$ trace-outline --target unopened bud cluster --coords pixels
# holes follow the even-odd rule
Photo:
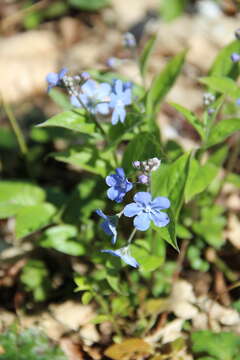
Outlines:
[[[139,161],[137,160],[132,163],[133,167],[138,170],[142,171],[142,174],[139,175],[138,178],[139,183],[146,184],[150,183],[149,182],[149,173],[158,169],[161,163],[161,160],[155,157],[144,161]]]
[[[208,106],[212,104],[215,100],[216,99],[214,94],[210,93],[204,93],[203,98],[203,102],[205,106]]]
[[[77,96],[79,92],[80,88],[81,85],[90,78],[90,77],[89,73],[85,72],[84,72],[79,75],[72,76],[68,76],[66,75],[62,78],[62,82],[64,86],[67,90],[69,94],[69,95],[73,95]]]

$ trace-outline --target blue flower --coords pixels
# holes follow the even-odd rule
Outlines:
[[[98,209],[97,208],[96,213],[105,220],[101,225],[102,228],[105,233],[112,236],[112,243],[115,244],[117,236],[117,232],[116,228],[118,220],[117,216],[108,216],[103,213],[102,210]]]
[[[127,264],[135,268],[138,268],[139,266],[139,265],[135,258],[131,256],[130,250],[129,246],[128,246],[115,250],[111,250],[107,249],[105,250],[101,250],[101,252],[105,253],[109,253],[112,255],[119,257]]]
[[[240,99],[239,97],[236,101],[236,105],[240,106]]]
[[[81,89],[81,93],[79,93],[80,102],[76,95],[71,96],[70,100],[72,105],[76,107],[82,107],[82,103],[88,110],[88,111],[95,115],[97,113],[104,115],[107,115],[109,112],[109,103],[110,99],[111,87],[109,84],[105,83],[98,84],[95,80],[89,79],[82,85]]]
[[[124,170],[121,168],[117,168],[116,170],[116,174],[112,174],[106,177],[106,184],[111,187],[108,189],[107,194],[109,199],[114,200],[118,203],[122,202],[123,198],[127,192],[131,190],[133,186],[133,185],[125,176]]]
[[[163,227],[167,225],[170,220],[167,214],[160,210],[166,209],[170,207],[170,202],[168,198],[164,197],[158,197],[153,200],[150,193],[146,192],[139,192],[135,194],[134,199],[135,202],[130,204],[126,205],[123,212],[125,216],[130,217],[135,216],[134,221],[134,226],[138,229],[136,230],[144,231],[148,229],[150,225],[151,221],[153,221],[155,225],[159,227]]]
[[[116,80],[114,84],[113,92],[112,92],[110,97],[111,99],[109,106],[113,109],[112,118],[112,124],[114,125],[118,123],[119,121],[123,123],[125,121],[126,113],[125,106],[130,105],[132,101],[131,100],[131,95],[132,93],[130,88],[124,89],[124,85],[122,81],[120,80]]]
[[[46,80],[48,84],[48,91],[52,88],[60,85],[61,81],[65,75],[68,71],[66,68],[62,68],[58,73],[54,73],[54,72],[48,74],[46,78]]]
[[[236,53],[233,53],[232,52],[231,57],[232,62],[236,63],[240,61],[240,54]]]

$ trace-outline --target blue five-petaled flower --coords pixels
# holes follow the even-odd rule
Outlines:
[[[106,116],[109,112],[109,104],[111,91],[111,87],[109,84],[105,83],[98,84],[95,80],[89,79],[81,86],[81,91],[77,98],[74,94],[70,99],[72,105],[76,107],[82,107],[82,105],[91,113],[95,115],[98,113]]]
[[[113,110],[112,116],[112,120],[111,120],[113,125],[117,124],[120,120],[121,123],[125,122],[126,114],[125,106],[126,106],[130,105],[132,101],[131,98],[131,90],[128,86],[128,88],[124,87],[124,83],[120,80],[116,80],[114,83],[113,91],[110,96],[111,101],[110,101],[109,105]]]
[[[116,228],[118,220],[117,216],[108,216],[104,214],[102,210],[98,209],[97,208],[96,213],[105,220],[101,225],[102,228],[105,233],[112,236],[112,238],[111,240],[113,244],[115,244],[117,237],[117,232]]]
[[[121,168],[117,168],[116,170],[116,174],[112,174],[106,177],[106,184],[111,187],[108,189],[107,194],[108,198],[117,202],[118,203],[122,202],[123,198],[127,192],[131,190],[133,186],[133,185],[125,176],[124,170]]]
[[[48,91],[52,88],[60,85],[61,81],[65,75],[68,71],[66,68],[63,68],[57,73],[52,72],[47,75],[46,80],[48,84]]]
[[[115,250],[105,249],[107,250],[101,250],[101,252],[105,253],[109,253],[115,256],[119,257],[127,264],[135,268],[138,268],[139,266],[139,264],[134,257],[131,256],[130,250],[129,246],[125,246],[125,247]]]
[[[163,227],[167,225],[170,220],[167,214],[161,211],[170,207],[170,202],[168,198],[164,197],[158,197],[152,200],[151,194],[147,192],[139,192],[135,194],[134,199],[135,202],[130,204],[126,205],[123,212],[125,216],[130,217],[135,216],[134,221],[134,225],[137,230],[144,231],[148,229],[150,225],[151,221],[153,221],[155,225],[159,227]]]

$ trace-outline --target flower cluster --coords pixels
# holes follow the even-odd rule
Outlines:
[[[49,73],[46,78],[48,85],[48,91],[55,86],[62,86],[66,88],[70,96],[70,101],[73,107],[84,108],[86,111],[95,116],[100,115],[106,116],[111,115],[111,121],[113,125],[117,124],[119,122],[124,123],[126,116],[126,107],[132,104],[132,83],[128,82],[125,83],[120,80],[114,80],[112,84],[104,83],[99,83],[92,79],[88,73],[84,72],[79,75],[71,77],[66,75],[68,71],[65,67],[58,73]]]
[[[133,202],[130,203],[124,206],[123,210],[115,216],[107,216],[99,209],[95,212],[105,220],[101,225],[104,232],[108,235],[112,236],[112,243],[115,244],[117,239],[117,226],[119,218],[123,215],[129,218],[134,218],[133,221],[134,229],[128,240],[128,244],[124,247],[114,250],[110,249],[102,250],[103,253],[107,253],[121,258],[126,263],[131,266],[136,268],[140,266],[137,261],[131,254],[130,245],[133,236],[137,230],[141,231],[145,231],[150,227],[151,223],[158,227],[162,227],[167,226],[170,220],[168,214],[163,211],[170,207],[170,202],[168,198],[164,197],[157,197],[153,200],[151,193],[147,191],[139,191],[133,197]],[[122,202],[126,193],[132,190],[134,184],[126,178],[124,170],[121,168],[116,168],[116,174],[112,174],[106,177],[106,183],[110,187],[107,192],[108,198],[117,202],[118,203]],[[145,161],[133,161],[133,167],[144,172],[142,176],[146,173],[150,174],[150,172],[156,170],[160,165],[160,160],[157,158],[153,158]]]
[[[156,157],[143,161],[141,161],[137,160],[132,163],[133,167],[141,171],[141,173],[138,177],[138,179],[139,183],[144,184],[149,184],[150,177],[150,173],[153,171],[156,171],[159,167],[161,163],[161,161],[157,158]]]

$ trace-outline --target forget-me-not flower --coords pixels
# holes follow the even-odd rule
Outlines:
[[[117,232],[116,228],[118,220],[117,216],[108,216],[104,214],[102,210],[98,209],[97,208],[96,213],[105,220],[101,225],[102,228],[105,233],[112,236],[112,243],[115,244],[117,236]]]
[[[66,68],[63,68],[57,73],[52,72],[47,75],[46,80],[48,84],[48,91],[52,88],[60,85],[61,81],[65,75],[68,71]]]
[[[121,168],[117,168],[116,170],[116,174],[112,174],[106,177],[106,184],[110,187],[107,192],[108,198],[112,200],[114,200],[118,203],[122,202],[123,198],[127,192],[131,190],[133,186],[133,185],[125,176],[124,170]]]
[[[81,91],[78,95],[81,101],[79,101],[78,97],[74,95],[71,96],[70,101],[73,106],[81,108],[83,104],[86,109],[93,114],[100,113],[98,114],[107,115],[109,112],[109,104],[111,91],[111,87],[109,84],[105,83],[98,84],[95,80],[89,79],[81,87]]]
[[[113,109],[112,118],[111,120],[113,125],[117,124],[119,121],[123,123],[124,122],[126,117],[126,113],[125,106],[126,106],[130,105],[132,101],[131,99],[131,95],[132,93],[130,88],[124,89],[124,84],[121,80],[117,80],[114,82],[113,91],[110,96],[111,100],[109,106]]]
[[[139,266],[139,264],[134,257],[131,256],[130,250],[129,246],[124,247],[116,250],[105,249],[107,250],[101,250],[101,252],[105,253],[109,253],[112,255],[116,256],[120,258],[127,264],[135,268],[138,268]]]
[[[135,216],[134,221],[134,225],[137,230],[144,231],[148,229],[150,225],[151,221],[153,221],[155,225],[159,227],[163,227],[167,225],[170,221],[168,215],[160,210],[166,209],[170,207],[170,202],[168,198],[164,197],[158,197],[152,200],[151,194],[147,192],[139,192],[135,194],[134,199],[135,202],[130,204],[126,205],[123,212],[125,216],[130,217]]]

